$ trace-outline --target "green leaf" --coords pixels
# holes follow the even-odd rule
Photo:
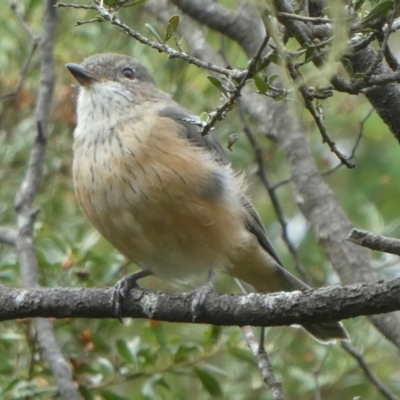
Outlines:
[[[178,27],[179,23],[179,16],[177,15],[173,15],[169,20],[165,36],[165,42],[167,42],[173,35]]]
[[[148,30],[153,34],[159,43],[163,43],[162,39],[161,38],[158,33],[153,26],[147,23],[145,25]]]
[[[78,388],[78,389],[84,400],[93,400],[94,398],[91,391],[86,388],[85,386],[81,385]]]
[[[355,10],[358,11],[362,6],[365,2],[365,0],[357,0],[355,4]]]
[[[230,349],[229,347],[229,354],[242,361],[244,361],[252,365],[253,366],[257,367],[257,363],[255,358],[250,352],[250,351],[235,347],[231,347]]]
[[[379,4],[369,12],[369,14],[360,22],[363,24],[367,23],[375,19],[380,18],[386,16],[392,10],[394,5],[394,1],[392,0],[385,0]]]
[[[354,76],[354,72],[353,67],[351,61],[347,58],[344,57],[342,60],[342,63],[343,65],[350,77],[352,77]]]
[[[311,45],[309,47],[308,45],[305,55],[305,59],[308,60],[312,58],[315,52],[315,46]]]
[[[173,15],[169,20],[165,36],[165,42],[169,40],[173,35],[176,31],[178,27],[179,23],[179,16],[177,15]]]
[[[156,374],[146,381],[144,385],[142,387],[142,394],[145,399],[152,400],[155,398],[155,387],[158,386],[164,387],[165,389],[170,390],[170,387],[164,379],[160,374]]]
[[[116,343],[119,355],[126,361],[130,362],[131,363],[136,364],[136,358],[134,354],[131,351],[125,340],[119,339]]]
[[[260,93],[264,94],[268,91],[269,87],[269,86],[265,80],[258,75],[255,75],[254,78],[255,84],[257,89]]]
[[[146,2],[148,0],[136,0],[131,3],[122,5],[122,7],[126,7],[124,8],[130,7],[134,7]]]
[[[281,58],[276,52],[273,52],[267,57],[270,62],[280,65],[282,63],[282,59]]]
[[[277,77],[278,79],[278,75],[274,74],[275,75],[271,75],[268,79],[268,82],[270,85],[274,83],[272,82],[274,82]]]
[[[199,367],[195,367],[194,370],[197,376],[201,382],[203,386],[212,396],[217,397],[222,395],[222,391],[221,387],[219,383],[213,376],[203,369],[197,368]]]
[[[209,117],[208,113],[204,111],[204,112],[201,113],[199,117],[200,121],[201,121],[205,123],[207,123],[209,119]]]
[[[193,344],[181,344],[177,349],[174,355],[173,362],[175,363],[179,363],[188,360],[193,354],[194,353],[198,353],[202,350],[200,346]]]
[[[225,89],[223,86],[222,82],[217,78],[213,76],[207,76],[208,79],[217,89],[226,94],[226,90]]]

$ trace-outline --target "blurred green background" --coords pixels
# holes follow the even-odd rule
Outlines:
[[[74,107],[76,89],[74,80],[64,66],[68,62],[80,63],[87,56],[100,52],[117,52],[132,55],[148,67],[160,87],[197,115],[220,106],[220,93],[206,78],[209,73],[178,59],[168,60],[166,56],[129,38],[114,26],[104,23],[76,25],[76,21],[94,18],[94,11],[58,9],[59,23],[55,52],[57,80],[49,128],[50,132],[44,175],[35,203],[41,210],[35,226],[37,256],[40,262],[42,286],[99,287],[112,285],[121,277],[135,268],[99,236],[82,215],[75,199],[71,174],[72,150],[72,132],[75,124]],[[76,320],[54,320],[59,343],[73,370],[74,376],[87,399],[208,399],[214,397],[229,399],[272,399],[271,394],[263,382],[254,358],[247,347],[240,329],[150,321],[131,320],[122,325],[116,320]],[[400,147],[376,113],[372,114],[363,127],[363,135],[355,157],[357,168],[350,170],[343,167],[325,178],[356,227],[391,236],[400,237],[399,197]],[[318,344],[302,331],[284,327],[267,329],[266,344],[277,379],[281,381],[288,399],[352,399],[355,395],[367,400],[382,398],[354,361],[339,345],[325,346]],[[40,53],[36,52],[22,86],[16,95],[0,102],[0,226],[14,226],[13,199],[24,173],[30,148],[35,132],[33,113],[38,82]],[[19,320],[0,324],[0,399],[53,398],[56,388],[48,367],[39,356],[30,320]],[[230,133],[241,134],[230,155],[235,168],[246,171],[250,183],[249,191],[261,215],[279,255],[290,270],[293,262],[281,237],[281,230],[265,190],[257,181],[254,155],[243,134],[237,112],[233,111],[224,123],[218,124],[215,134],[225,146]],[[316,286],[338,282],[325,256],[296,206],[289,183],[276,191],[288,222],[289,233],[299,251],[301,259]],[[354,346],[363,353],[369,365],[384,383],[396,393],[400,393],[399,353],[362,317],[345,321]],[[0,5],[0,95],[12,90],[18,83],[21,69],[33,44],[4,0]],[[323,102],[326,127],[342,151],[350,152],[360,130],[360,124],[371,108],[365,97],[336,94]],[[259,134],[258,139],[263,151],[268,176],[273,184],[289,177],[282,151],[271,141]],[[301,120],[308,131],[308,141],[321,171],[327,170],[338,162],[321,139],[309,114],[305,111]],[[122,10],[119,14],[120,19],[144,35],[152,36],[144,24],[148,23],[162,33],[166,27],[139,6]],[[9,287],[20,286],[19,272],[14,249],[0,244],[0,280]],[[17,6],[27,25],[36,33],[41,31],[43,8],[40,0],[20,0]],[[399,258],[372,252],[373,264],[386,279],[399,276]],[[142,286],[159,290],[189,291],[196,283],[167,283],[154,278],[145,278]],[[235,43],[225,38],[225,51],[233,67],[246,68],[247,57]],[[232,279],[220,274],[216,290],[227,292],[238,292]],[[220,47],[221,35],[204,28],[210,45],[215,49]],[[232,8],[236,7],[236,1],[227,0],[220,3]]]

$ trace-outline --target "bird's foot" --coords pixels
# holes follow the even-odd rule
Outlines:
[[[112,296],[112,306],[115,314],[122,324],[122,307],[124,299],[128,296],[130,290],[138,287],[137,280],[144,277],[151,275],[151,272],[147,271],[139,271],[125,276],[121,279],[115,284]]]
[[[198,311],[201,307],[209,294],[213,292],[214,288],[214,284],[215,272],[210,270],[208,277],[207,282],[203,285],[190,292],[189,295],[192,299],[191,304],[191,308],[192,320],[194,321],[196,320]]]

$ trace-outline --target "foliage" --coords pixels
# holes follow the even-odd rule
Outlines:
[[[41,285],[47,286],[95,287],[111,285],[134,268],[97,234],[83,217],[75,200],[71,178],[72,132],[75,123],[74,114],[75,89],[72,79],[64,66],[67,62],[79,62],[89,55],[100,52],[119,52],[133,55],[149,68],[160,87],[197,115],[220,106],[221,92],[206,79],[209,73],[178,59],[171,59],[130,39],[115,27],[105,23],[75,25],[76,21],[94,18],[91,10],[59,9],[59,24],[55,61],[58,80],[52,108],[51,130],[44,175],[36,201],[40,211],[35,227],[36,250],[41,270]],[[212,397],[242,399],[272,399],[238,328],[172,324],[153,321],[127,321],[124,326],[115,320],[66,320],[54,322],[59,343],[73,370],[73,375],[85,399],[207,399]],[[371,107],[364,97],[337,93],[323,102],[326,127],[342,152],[350,153],[361,128],[363,136],[356,153],[354,170],[341,168],[325,178],[357,227],[392,236],[400,235],[398,172],[400,168],[399,149],[387,127],[374,112],[360,128]],[[377,399],[379,395],[352,358],[338,345],[326,347],[316,343],[301,331],[281,327],[267,330],[266,344],[276,376],[283,383],[287,399],[312,399],[317,391],[326,400],[359,396],[364,400]],[[1,225],[12,225],[14,221],[13,198],[24,173],[34,130],[32,115],[39,76],[38,68],[39,54],[35,53],[22,85],[17,94],[0,102],[0,173],[2,188],[0,192]],[[0,324],[0,391],[2,399],[53,398],[57,390],[49,369],[40,357],[29,319]],[[302,262],[316,285],[337,282],[325,257],[292,199],[290,187],[284,184],[277,193],[288,223],[290,236],[298,248]],[[0,95],[13,89],[17,84],[32,43],[9,7],[2,3],[0,17]],[[361,348],[369,365],[386,385],[399,394],[398,357],[391,346],[363,318],[345,322],[354,346]],[[292,260],[280,236],[280,227],[264,190],[255,177],[256,167],[253,153],[243,134],[229,153],[235,168],[246,171],[251,185],[249,190],[283,262],[291,268]],[[172,46],[178,21],[172,20],[168,27],[138,7],[120,8],[118,16],[144,35],[151,36],[147,24]],[[274,184],[289,177],[281,150],[259,132],[258,136],[269,178]],[[310,148],[321,170],[327,170],[339,162],[321,139],[309,114],[304,110],[301,122],[308,127]],[[14,250],[1,244],[0,275],[2,283],[8,286],[19,286],[19,272]],[[18,9],[27,25],[37,33],[41,30],[42,3],[37,0],[18,1]],[[234,109],[214,132],[225,146],[231,134],[241,133],[239,118]],[[237,68],[246,68],[248,59],[233,41],[223,38],[223,49],[231,65]],[[358,1],[367,22],[385,15],[390,2]],[[384,277],[389,278],[398,274],[398,259],[392,256],[371,254]],[[188,290],[194,285],[161,282],[155,278],[145,278],[144,286],[161,290]],[[237,287],[226,276],[219,276],[218,291],[235,292]],[[275,81],[271,76],[267,82],[257,75],[254,87],[264,94]],[[213,48],[220,48],[220,34],[207,29],[207,39]],[[307,72],[307,79],[314,79],[316,72],[311,66]],[[225,0],[222,4],[235,9],[236,2]],[[288,43],[292,51],[298,50],[298,43]],[[309,48],[305,57],[311,57],[313,50]]]

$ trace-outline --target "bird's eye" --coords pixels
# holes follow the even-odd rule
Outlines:
[[[134,71],[130,68],[124,68],[122,72],[124,76],[125,77],[130,80],[133,80],[135,77]]]

